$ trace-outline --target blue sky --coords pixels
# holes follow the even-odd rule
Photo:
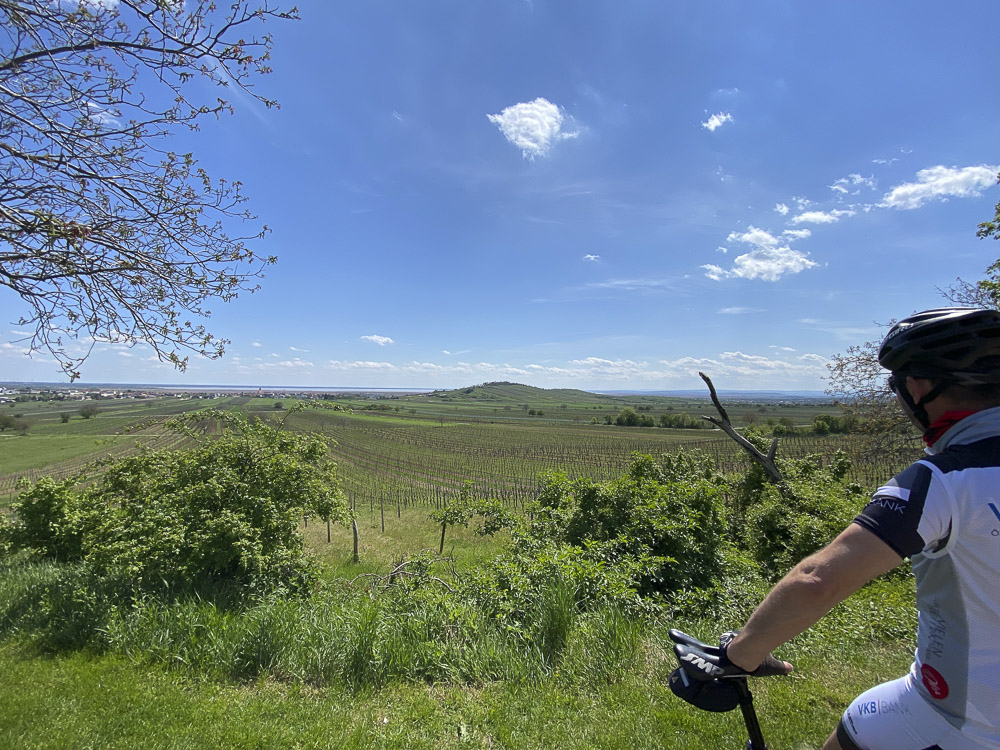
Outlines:
[[[214,176],[243,180],[252,210],[273,230],[257,249],[280,257],[257,293],[215,308],[208,329],[233,341],[221,361],[193,360],[185,374],[155,361],[148,348],[99,345],[82,370],[82,381],[368,387],[456,387],[494,380],[591,390],[700,388],[699,369],[725,389],[822,389],[829,356],[881,333],[880,322],[945,303],[938,291],[959,276],[975,280],[998,255],[997,243],[975,238],[976,224],[993,215],[1000,164],[1000,101],[998,95],[1000,6],[994,0],[818,3],[547,0],[299,0],[302,21],[271,24],[274,72],[257,85],[282,106],[272,111],[236,96],[237,112],[176,141]],[[0,292],[0,380],[60,381],[59,370],[44,352],[25,357],[15,321],[21,312],[16,297]]]

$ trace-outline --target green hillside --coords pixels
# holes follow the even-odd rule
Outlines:
[[[610,405],[615,400],[610,397],[575,389],[546,389],[510,382],[499,381],[452,390],[433,391],[428,397],[444,400],[479,401],[507,403],[529,402],[542,404],[549,403],[597,404]]]

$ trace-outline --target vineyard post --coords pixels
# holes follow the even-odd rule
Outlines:
[[[356,519],[352,518],[353,546],[353,562],[358,565],[359,562],[359,533]]]
[[[385,523],[384,504],[384,500],[380,495],[380,505],[381,527],[381,531],[384,535],[385,531]]]

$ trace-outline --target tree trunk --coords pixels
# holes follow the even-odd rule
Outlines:
[[[443,554],[443,550],[445,539],[445,535],[447,523],[442,523],[441,539],[440,540],[439,556]]]

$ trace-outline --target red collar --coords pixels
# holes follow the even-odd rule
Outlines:
[[[941,436],[953,426],[965,418],[975,413],[975,410],[955,410],[946,412],[933,422],[924,434],[923,439],[928,447],[933,446]]]

